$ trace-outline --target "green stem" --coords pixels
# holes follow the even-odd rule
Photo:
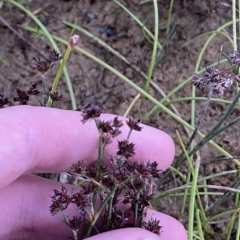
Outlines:
[[[166,35],[166,39],[169,35],[169,34],[171,23],[172,10],[173,8],[174,0],[171,0],[169,9],[168,14],[167,26]]]
[[[113,203],[113,196],[111,196],[110,200],[109,198],[108,209],[108,214],[106,226],[106,231],[107,231],[111,230],[109,229],[111,221],[112,221],[112,209],[113,205],[112,207]]]
[[[154,10],[154,27],[155,25],[154,32],[154,37],[152,55],[150,65],[148,71],[147,80],[144,89],[147,93],[148,92],[150,84],[151,79],[153,74],[153,72],[155,65],[157,51],[158,41],[159,23],[158,8],[158,4],[157,0],[153,0]]]
[[[171,104],[178,103],[182,103],[184,101],[198,100],[201,101],[199,100],[204,101],[208,99],[205,97],[194,97],[196,98],[188,97],[181,98],[183,97],[179,98],[177,98],[169,101],[163,104],[166,106],[169,106]],[[210,98],[210,102],[213,101],[211,102],[223,103],[230,104],[233,102],[231,101],[218,98]]]
[[[140,192],[139,192],[136,197],[135,202],[136,200],[134,211],[134,227],[138,227],[138,218],[139,204],[139,198]]]
[[[193,232],[193,224],[194,212],[194,208],[196,204],[195,202],[196,196],[197,195],[198,204],[200,207],[203,217],[203,219],[206,219],[200,196],[199,197],[199,192],[196,186],[197,185],[198,175],[198,171],[196,171],[196,168],[199,168],[200,162],[197,162],[195,169],[194,170],[192,162],[183,143],[177,130],[177,136],[179,140],[181,146],[185,155],[190,169],[192,174],[193,180],[192,184],[193,188],[195,188],[194,192],[194,196],[192,196],[193,192],[193,190],[191,190],[190,199],[190,207],[192,207],[192,212],[190,208],[189,217],[189,231]],[[194,201],[191,206],[191,199],[193,202],[193,198],[194,200]],[[192,234],[189,235],[192,237]],[[195,175],[197,172],[197,176]],[[195,187],[194,185],[195,183]],[[190,225],[191,223],[191,227]]]
[[[68,44],[68,46],[64,56],[63,60],[62,60],[56,75],[52,86],[51,93],[54,93],[56,90],[61,76],[64,68],[69,57],[70,53],[72,49]],[[52,100],[50,96],[48,99],[47,106],[47,107],[51,107],[53,101]]]
[[[233,33],[233,37],[234,47],[233,45],[234,51],[237,51],[237,35],[236,24],[237,26],[236,22],[237,24],[236,17],[236,0],[232,0],[232,19],[233,23],[232,25]]]
[[[95,214],[93,220],[90,224],[90,225],[87,230],[85,237],[89,237],[91,233],[93,227],[96,223],[96,222],[101,214],[104,208],[110,199],[112,197],[113,197],[115,192],[117,188],[117,186],[114,186],[111,191],[108,195],[104,200],[100,206],[98,210]]]
[[[158,40],[159,23],[158,9],[158,5],[157,0],[153,0],[154,12],[154,32],[153,47],[151,59],[148,71],[147,78],[144,88],[144,91],[147,92],[148,92],[154,69],[155,65],[157,52]],[[140,113],[146,97],[144,96],[146,95],[142,95],[142,100],[140,105],[139,112]]]
[[[129,140],[132,132],[132,129],[130,129],[127,136],[127,140]]]
[[[196,214],[197,224],[198,230],[200,237],[201,240],[202,240],[206,239],[204,238],[204,234],[202,230],[202,225],[201,220],[199,215],[200,211],[198,208]]]
[[[154,199],[152,199],[150,203],[152,204],[156,204],[156,202],[165,197],[171,194],[176,192],[177,191],[183,190],[191,188],[192,190],[192,185],[183,185],[183,186],[175,188],[173,188],[157,195]],[[228,187],[213,185],[197,185],[198,189],[199,188],[216,189],[224,191],[227,191],[235,193],[240,193],[240,190],[238,189]]]
[[[179,176],[185,184],[187,181],[187,180],[186,176],[177,169],[171,166],[169,167],[171,170],[172,171],[176,174],[179,175]]]
[[[201,195],[205,196],[203,195],[217,196],[221,196],[225,193],[221,192],[208,192],[202,191],[204,192],[200,192],[197,194]],[[185,191],[182,193],[173,193],[168,195],[168,197],[169,197],[183,196],[184,197],[186,195],[188,196],[192,193],[187,192],[187,195],[185,192]],[[181,223],[181,218],[179,218],[183,216],[179,216],[178,219]]]
[[[238,213],[237,229],[236,238],[234,239],[239,240],[240,238],[240,210]]]
[[[98,156],[97,165],[96,180],[99,181],[100,171],[104,157],[104,153],[103,140],[103,133],[99,128],[99,123],[98,119],[95,119],[95,123],[97,128],[99,132],[98,150]]]
[[[46,88],[46,78],[44,74],[42,74],[42,85],[43,99],[44,100],[43,103],[44,101],[43,106],[46,106],[47,101]]]
[[[236,211],[236,209],[234,209],[224,212],[222,212],[218,214],[208,218],[207,222],[203,222],[203,225],[216,220],[223,217],[226,218],[227,215],[230,215],[235,213]]]

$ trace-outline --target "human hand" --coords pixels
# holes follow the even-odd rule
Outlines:
[[[60,189],[62,184],[33,175],[30,173],[57,172],[61,172],[69,170],[72,164],[80,160],[92,160],[97,159],[98,133],[93,121],[82,124],[80,120],[80,116],[79,112],[54,109],[39,107],[19,106],[7,108],[0,110],[0,167],[1,171],[0,178],[0,239],[45,239],[66,239],[72,234],[69,228],[64,222],[61,214],[57,214],[54,218],[50,215],[49,208],[51,201],[50,197],[53,193],[53,189]],[[170,137],[162,131],[144,125],[144,133],[134,132],[131,136],[131,141],[136,144],[136,154],[133,159],[157,161],[161,170],[168,168],[172,161],[174,156],[174,146]],[[149,209],[147,213],[147,217],[158,218],[162,227],[160,237],[146,230],[137,228],[120,229],[104,233],[88,238],[92,240],[109,239],[151,239],[174,240],[187,240],[185,228],[178,221],[171,217],[162,213]],[[108,148],[108,154],[115,153],[117,146],[116,140]],[[101,119],[112,119],[113,115],[102,114]],[[127,127],[121,127],[124,137],[129,130]],[[138,134],[142,134],[140,138]]]

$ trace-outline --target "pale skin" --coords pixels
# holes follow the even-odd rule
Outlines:
[[[81,124],[81,117],[79,112],[54,109],[40,107],[18,106],[2,109],[0,111],[0,215],[0,239],[23,239],[66,240],[71,235],[71,231],[63,222],[63,218],[60,213],[55,216],[51,216],[49,209],[53,193],[53,189],[61,189],[62,184],[33,175],[30,173],[57,172],[68,171],[72,164],[80,160],[93,161],[97,156],[98,133],[93,121]],[[133,159],[141,161],[149,160],[158,162],[160,169],[165,170],[169,167],[173,159],[175,151],[174,145],[172,139],[165,133],[159,130],[144,125],[141,132],[133,132],[130,139],[136,144],[136,155]],[[124,239],[135,240],[139,239],[186,240],[187,236],[184,228],[176,219],[152,209],[148,210],[147,217],[153,217],[159,219],[162,227],[161,237],[142,229],[133,228],[111,231],[88,238],[92,240],[109,239],[119,240]],[[116,152],[117,140],[106,149],[108,154]],[[122,128],[123,133],[117,139],[122,139],[126,137],[129,130],[127,126]],[[114,115],[104,114],[100,118],[107,120],[112,119]]]

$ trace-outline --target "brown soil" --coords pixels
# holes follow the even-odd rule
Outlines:
[[[102,1],[90,0],[77,1],[73,0],[69,1],[58,0],[54,1],[43,1],[36,0],[20,2],[31,2],[27,5],[32,12],[41,8],[37,16],[46,26],[49,32],[68,40],[72,29],[63,25],[62,20],[66,20],[72,23],[77,20],[77,24],[105,42],[121,54],[133,65],[137,66],[142,72],[147,73],[151,56],[152,46],[144,36],[142,30],[131,17],[112,1]],[[220,5],[213,1],[201,0],[191,1],[177,0],[174,4],[174,9],[172,19],[172,25],[175,29],[154,71],[154,81],[166,94],[194,73],[198,55],[207,38],[203,37],[196,40],[184,47],[181,45],[202,33],[214,30],[231,19],[231,7]],[[34,57],[41,56],[41,52],[47,55],[52,48],[47,39],[39,35],[35,35],[23,30],[22,26],[28,25],[36,27],[35,23],[24,13],[10,4],[4,3],[0,16],[27,41],[24,41],[0,21],[0,57],[8,62],[9,66],[0,63],[0,91],[10,98],[16,95],[16,87],[28,88],[29,83],[38,82],[40,88],[40,74],[31,71],[28,66]],[[102,102],[106,112],[123,115],[138,92],[132,88],[116,76],[98,64],[75,51],[71,55],[67,65],[78,105],[83,105],[93,98]],[[76,31],[80,36],[79,46],[90,52],[115,68],[143,88],[145,82],[144,78],[130,66],[125,63],[91,39]],[[182,138],[186,143],[188,136],[181,125],[161,110],[146,123],[163,130],[170,134],[177,142],[175,130],[179,131]],[[210,44],[203,57],[200,69],[218,60],[220,46],[228,53],[232,51],[232,47],[223,35],[218,35]],[[138,0],[126,1],[122,1],[139,19],[145,22],[146,26],[153,32],[154,26],[154,20],[152,3],[140,5]],[[225,132],[214,140],[227,151],[233,155],[239,155],[238,126],[234,126]],[[211,103],[200,129],[205,134],[217,122],[225,110],[227,105],[216,103]],[[168,1],[159,1],[160,31],[159,41],[164,44],[168,11]],[[235,168],[230,162],[222,162],[209,165],[200,172],[205,175]],[[55,107],[70,109],[71,105],[65,79],[62,77],[58,90],[63,94],[64,100]],[[190,123],[190,102],[182,102],[175,105],[184,120]],[[218,154],[208,145],[200,151],[200,156],[203,161],[208,161]],[[236,179],[236,175],[217,179],[209,183],[226,186],[231,186]],[[184,86],[172,99],[191,95],[191,83]],[[47,74],[47,85],[49,90],[58,66],[54,66]],[[149,92],[160,101],[163,96],[152,86]],[[102,26],[110,26],[111,37],[99,31]],[[197,101],[196,117],[201,113],[204,103]],[[174,204],[170,213],[176,217],[179,213],[178,205]],[[154,105],[148,100],[144,106],[144,112],[149,111]],[[233,98],[235,90],[231,90],[223,97],[229,100]],[[164,201],[161,205],[161,210],[169,213],[169,208]],[[136,115],[139,107],[138,102],[131,111],[131,115]],[[206,96],[207,92],[197,91],[197,96]],[[66,47],[58,43],[63,54]],[[236,117],[240,112],[235,110],[231,117]],[[35,46],[39,51],[32,48],[29,43]],[[177,155],[181,148],[177,147]],[[228,27],[226,31],[232,32]],[[228,204],[228,209],[233,204]]]

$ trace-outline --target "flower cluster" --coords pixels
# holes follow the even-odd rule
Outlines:
[[[143,223],[145,229],[150,231],[156,234],[159,234],[161,229],[161,226],[159,225],[160,221],[155,219],[152,219],[152,218],[146,222]]]
[[[62,57],[54,48],[50,53],[49,59],[45,61],[40,59],[41,58],[35,59],[34,58],[29,66],[32,70],[36,70],[42,73],[43,76],[48,70],[51,64],[62,59],[63,59],[63,55]]]
[[[39,58],[37,59],[33,59],[30,65],[29,66],[32,70],[36,70],[40,72],[44,75],[48,70],[50,66],[50,63],[47,61],[42,60]]]
[[[7,98],[5,98],[4,94],[0,94],[0,108],[2,108],[6,106],[7,106],[8,102],[9,103]]]
[[[69,194],[68,196],[67,189],[63,186],[61,190],[62,191],[54,190],[55,193],[54,196],[50,197],[52,198],[52,205],[50,207],[50,212],[54,215],[60,211],[61,211],[65,210],[68,206],[71,200],[71,198]]]
[[[88,194],[86,193],[82,190],[78,191],[72,190],[71,194],[69,194],[67,190],[63,185],[61,191],[57,190],[54,190],[55,195],[51,197],[52,199],[52,203],[50,207],[50,211],[52,215],[56,215],[59,211],[63,211],[66,210],[69,205],[70,204],[74,204],[80,212],[81,211],[86,211],[89,206]],[[77,232],[85,228],[87,221],[81,216],[73,216],[73,218],[69,219],[65,217],[64,221],[73,231]]]
[[[45,74],[49,69],[51,64],[62,59],[63,58],[57,51],[53,49],[50,53],[48,60],[41,60],[40,58],[36,59],[33,59],[30,65],[29,66],[32,70],[36,70],[42,73],[43,79]],[[24,91],[24,90],[20,88],[16,88],[16,94],[18,95],[13,97],[13,101],[19,103],[19,105],[27,105],[30,99],[30,96],[38,96],[42,93],[37,89],[37,82],[33,84],[32,83],[28,90]],[[62,100],[62,94],[61,94],[57,91],[54,92],[49,94],[50,98],[54,101],[58,101]],[[0,94],[0,108],[5,107],[9,103],[7,98],[4,97],[4,94]],[[42,94],[45,95],[45,93],[43,90]],[[43,105],[39,100],[41,106]]]
[[[229,54],[229,58],[232,64],[239,66],[240,66],[240,53],[237,51],[235,51],[231,54]]]
[[[32,84],[30,88],[26,91],[22,90],[21,88],[17,88],[16,90],[17,96],[16,95],[13,99],[14,102],[19,102],[19,105],[27,105],[28,100],[29,102],[30,96],[38,96],[40,93],[37,88],[37,84],[35,83],[33,84]]]
[[[52,101],[61,101],[63,97],[62,98],[62,93],[61,95],[58,91],[54,91],[56,92],[50,93],[50,98],[51,96]]]
[[[91,119],[95,119],[99,117],[100,117],[101,114],[103,109],[102,110],[102,106],[100,102],[96,102],[92,101],[91,102],[87,104],[84,107],[77,109],[82,112],[82,123],[84,123],[88,120]]]
[[[240,82],[240,76],[233,71],[230,71],[229,69],[221,71],[214,67],[207,67],[206,69],[201,76],[195,73],[193,76],[192,81],[193,85],[200,89],[203,89],[206,85],[210,85],[212,87],[213,91],[221,95],[223,95],[225,90],[230,88],[232,85],[234,81],[239,82]],[[236,67],[240,67],[240,53],[236,51],[234,53],[229,55],[229,60],[233,66],[234,67],[230,69],[233,70],[235,66]]]
[[[68,183],[73,183],[78,186],[81,186],[78,191],[74,190],[69,194],[64,186],[61,191],[54,190],[55,194],[52,198],[52,204],[50,207],[50,211],[53,215],[60,211],[62,212],[66,223],[73,231],[85,230],[85,237],[101,232],[127,227],[139,227],[144,228],[159,235],[161,227],[158,220],[152,219],[145,221],[146,209],[151,206],[151,201],[153,198],[153,180],[160,177],[160,171],[157,167],[158,163],[147,161],[143,162],[137,161],[130,161],[130,158],[135,155],[135,144],[129,141],[129,134],[127,139],[118,141],[118,148],[115,154],[109,156],[108,165],[104,160],[95,162],[89,165],[84,162],[80,162],[73,164],[70,170],[67,174]],[[116,117],[110,121],[104,121],[99,118],[102,111],[101,105],[97,102],[92,102],[82,108],[82,122],[84,123],[90,119],[94,119],[96,126],[99,131],[99,154],[98,158],[104,157],[104,151],[107,145],[109,145],[114,137],[119,136],[123,123]],[[75,204],[81,216],[76,216],[71,220],[66,217],[65,210],[71,204]],[[141,131],[142,127],[139,126],[140,122],[138,119],[131,118],[125,122],[129,128],[129,133],[134,130]],[[101,229],[92,223],[96,223],[96,216],[101,216],[101,221],[105,223]],[[123,204],[127,207],[123,209],[119,204]],[[95,231],[91,231],[94,225]]]
[[[225,94],[224,93],[224,90],[230,88],[232,85],[234,81],[235,76],[231,73],[227,71],[220,71],[217,69],[213,67],[207,67],[205,72],[203,72],[202,76],[199,76],[199,75],[195,73],[192,79],[192,81],[193,85],[194,85],[200,89],[202,89],[207,85],[211,84],[212,87],[215,92],[221,95]]]

